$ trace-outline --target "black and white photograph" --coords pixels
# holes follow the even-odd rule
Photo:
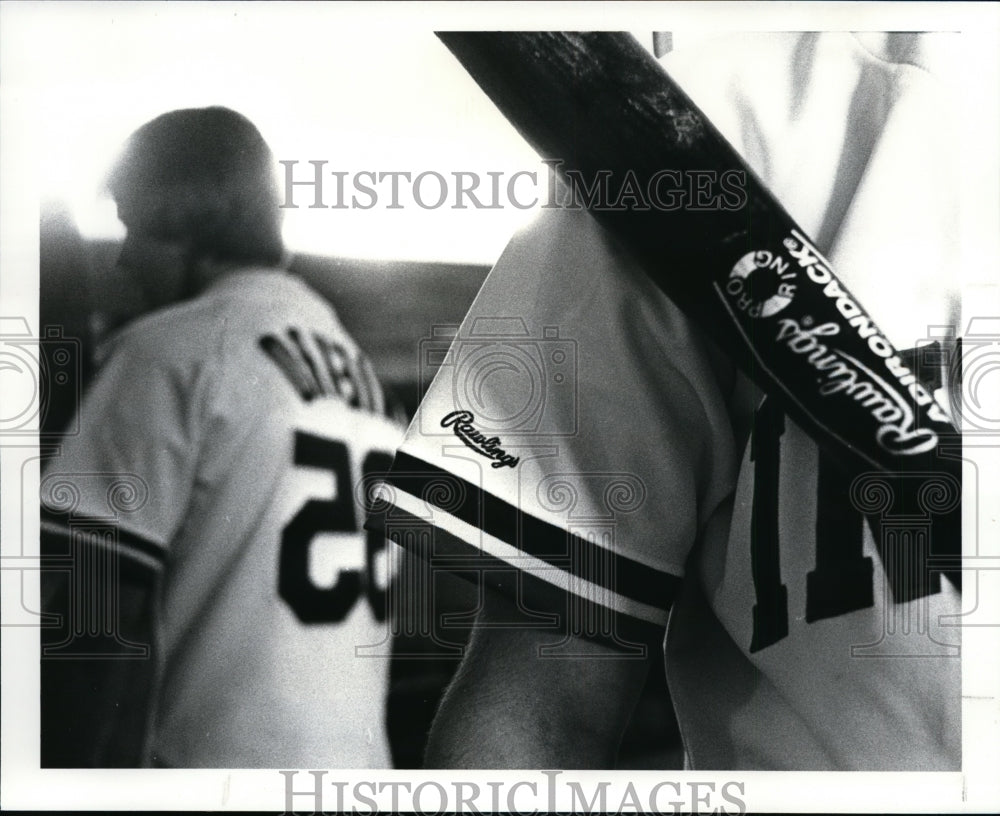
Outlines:
[[[518,813],[997,812],[1000,790],[1000,216],[1000,4],[923,3],[570,3],[24,2],[0,1],[0,669],[0,797],[4,810]]]

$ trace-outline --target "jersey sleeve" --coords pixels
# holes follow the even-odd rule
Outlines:
[[[136,327],[123,336],[80,405],[80,434],[66,437],[58,454],[47,464],[41,481],[42,528],[55,533],[97,528],[105,531],[114,527],[120,552],[129,559],[158,570],[165,558],[168,544],[184,516],[190,495],[198,433],[192,396],[202,387],[200,381],[209,379],[203,372],[174,370],[159,360]]]
[[[733,487],[732,435],[724,399],[733,375],[710,345],[648,280],[631,258],[584,210],[551,210],[507,246],[458,331],[435,333],[421,344],[421,364],[438,370],[396,457],[389,485],[388,536],[428,559],[433,568],[479,573],[485,583],[509,594],[527,609],[561,618],[574,634],[629,641],[662,634],[674,588],[701,528]]]

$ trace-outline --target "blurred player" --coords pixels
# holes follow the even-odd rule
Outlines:
[[[278,195],[272,154],[253,124],[232,110],[217,107],[171,111],[133,133],[109,180],[126,233],[119,263],[137,280],[153,312],[123,329],[82,405],[79,436],[69,438],[42,478],[43,524],[50,554],[68,554],[66,581],[49,574],[49,603],[68,614],[65,643],[49,643],[45,656],[76,672],[82,701],[92,695],[90,673],[101,661],[71,659],[76,654],[134,655],[150,643],[152,677],[140,690],[144,724],[140,747],[130,763],[120,747],[136,740],[128,722],[108,723],[102,733],[54,735],[84,744],[80,763],[197,767],[385,767],[389,764],[383,719],[387,660],[359,658],[357,649],[382,642],[388,562],[383,538],[362,532],[357,493],[365,475],[386,469],[399,427],[385,417],[385,398],[369,364],[327,303],[302,282],[284,272]],[[115,691],[110,683],[103,689],[136,709],[128,688]],[[98,703],[117,713],[118,699]]]
[[[957,486],[908,505],[903,479],[854,483],[713,347],[710,327],[696,327],[651,283],[627,252],[583,209],[551,209],[509,244],[474,303],[396,458],[391,519],[413,548],[479,571],[489,585],[468,652],[438,712],[428,745],[427,767],[610,767],[646,671],[645,651],[665,650],[667,677],[691,769],[957,770],[961,765],[959,632],[944,616],[959,613],[960,591],[941,573],[922,574],[907,560],[917,546],[914,524],[959,502]],[[954,133],[948,88],[936,75],[952,38],[916,34],[866,35],[834,34],[729,35],[670,56],[666,67],[812,237],[898,349],[912,349],[936,327],[956,325]],[[941,355],[923,367],[917,354],[912,363],[941,402]]]

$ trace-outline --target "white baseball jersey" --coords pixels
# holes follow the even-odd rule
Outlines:
[[[295,277],[271,270],[249,270],[222,278],[196,299],[136,321],[117,337],[108,360],[81,407],[81,431],[50,464],[42,481],[45,523],[72,527],[92,518],[113,518],[117,531],[119,558],[139,561],[160,573],[154,610],[156,687],[149,724],[146,761],[154,765],[189,767],[389,767],[384,722],[387,660],[375,656],[386,639],[384,596],[389,566],[383,538],[362,532],[364,476],[386,471],[402,430],[383,416],[384,397],[369,364],[325,301]],[[71,499],[61,485],[73,486]]]
[[[695,328],[649,280],[620,245],[585,211],[550,210],[508,245],[470,310],[396,457],[391,518],[400,541],[435,554],[434,564],[480,569],[486,581],[518,597],[527,610],[563,615],[574,632],[616,640],[622,649],[668,626],[665,647],[668,679],[691,768],[913,770],[958,769],[960,761],[960,665],[956,621],[961,596],[947,578],[935,574],[921,591],[904,574],[907,555],[931,514],[945,512],[960,496],[922,497],[923,505],[900,509],[905,486],[877,478],[852,484],[799,428],[735,371],[710,341],[711,327]],[[671,57],[668,69],[826,253],[837,271],[899,349],[914,347],[931,326],[952,324],[949,257],[955,239],[953,177],[948,174],[948,95],[930,71],[933,57],[918,35],[882,38],[835,34],[743,35],[700,44],[696,58]]]

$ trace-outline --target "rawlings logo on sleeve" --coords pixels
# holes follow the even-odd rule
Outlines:
[[[472,412],[464,410],[451,412],[442,419],[440,423],[443,428],[452,427],[455,435],[467,446],[479,454],[493,460],[492,467],[497,468],[507,466],[514,468],[519,461],[519,457],[507,454],[500,446],[499,436],[487,437],[483,432],[476,429],[473,424],[475,418]]]

